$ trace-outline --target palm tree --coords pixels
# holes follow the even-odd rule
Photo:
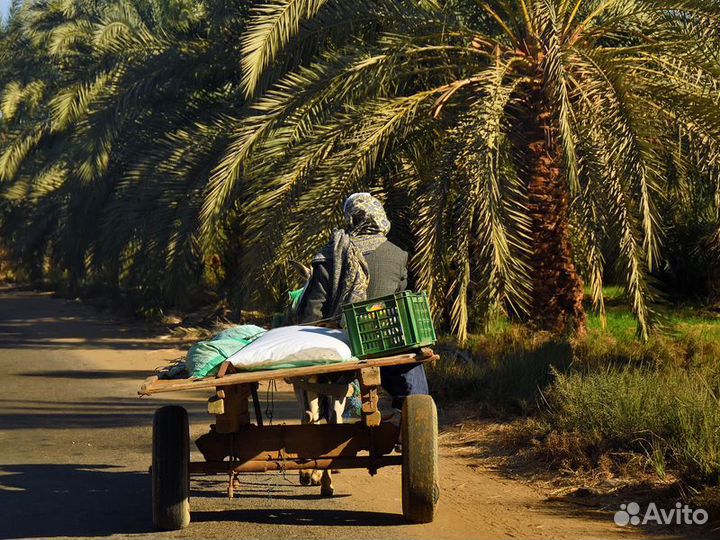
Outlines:
[[[669,180],[669,195],[660,208],[666,224],[664,238],[664,258],[662,268],[658,275],[661,284],[676,298],[702,300],[704,304],[716,308],[720,305],[720,205],[717,200],[720,193],[720,170],[716,159],[705,159],[709,154],[708,150],[699,145],[692,147],[683,143],[678,150],[686,153],[699,152],[692,161],[694,166],[672,171]]]
[[[13,20],[21,43],[14,49],[16,58],[2,93],[5,144],[0,147],[0,185],[3,239],[16,249],[16,257],[33,264],[37,273],[48,259],[56,273],[76,283],[95,280],[109,287],[139,292],[146,304],[183,304],[202,283],[205,254],[198,247],[196,235],[204,185],[210,169],[224,148],[225,135],[244,105],[239,68],[235,57],[239,52],[239,36],[246,11],[243,2],[199,2],[46,0],[26,4]],[[213,241],[220,245],[228,228],[218,227]],[[23,48],[34,51],[36,63],[29,63]]]
[[[202,229],[207,235],[225,207],[241,190],[254,192],[244,220],[267,269],[280,266],[287,258],[308,255],[322,242],[328,222],[337,222],[340,200],[354,189],[370,188],[388,200],[392,212],[408,218],[415,243],[414,267],[419,286],[430,291],[441,314],[450,297],[446,312],[456,333],[464,338],[469,320],[501,309],[525,318],[535,327],[557,333],[584,331],[583,277],[589,282],[596,307],[602,311],[603,243],[613,242],[643,339],[651,329],[653,290],[648,278],[661,257],[662,218],[657,206],[667,192],[667,170],[686,168],[698,152],[716,163],[720,153],[720,44],[715,30],[720,22],[720,2],[704,0],[272,0],[256,6],[243,41],[244,88],[248,98],[253,98],[252,113],[235,127],[229,147],[213,174],[205,194]],[[674,151],[685,143],[697,151],[689,153]]]

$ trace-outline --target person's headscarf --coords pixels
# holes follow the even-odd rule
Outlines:
[[[332,260],[331,288],[328,292],[328,307],[325,311],[331,318],[340,317],[344,304],[367,300],[367,290],[369,283],[369,270],[364,254],[373,251],[385,241],[390,228],[390,224],[381,202],[368,193],[355,193],[347,198],[343,206],[343,211],[345,218],[345,228],[334,231],[332,240],[312,262]]]
[[[355,193],[347,198],[344,204],[343,209],[346,225],[346,230],[355,244],[364,253],[372,251],[385,241],[391,226],[382,204],[379,200],[368,193]]]

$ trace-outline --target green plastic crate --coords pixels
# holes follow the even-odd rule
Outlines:
[[[405,291],[387,296],[343,306],[343,312],[353,354],[358,358],[386,356],[436,343],[436,337],[426,293],[417,293]]]

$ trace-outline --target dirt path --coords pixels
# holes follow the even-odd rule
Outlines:
[[[400,471],[396,468],[383,469],[373,479],[365,471],[344,471],[335,478],[337,497],[318,498],[319,488],[299,487],[296,474],[243,476],[244,490],[236,500],[226,500],[224,483],[215,476],[192,481],[192,524],[186,531],[159,535],[152,532],[149,493],[150,429],[153,411],[163,403],[177,402],[189,407],[194,436],[206,429],[205,394],[170,395],[171,399],[137,399],[136,389],[149,370],[179,355],[168,340],[145,334],[140,326],[125,324],[97,314],[94,309],[38,293],[0,289],[0,517],[0,538],[128,536],[187,538],[593,538],[640,537],[639,530],[629,531],[613,525],[611,512],[594,512],[548,502],[544,494],[529,486],[473,467],[473,463],[452,457],[445,451],[441,460],[442,493],[436,522],[426,525],[405,525],[400,518]],[[275,397],[276,422],[294,416],[294,405],[286,393]]]

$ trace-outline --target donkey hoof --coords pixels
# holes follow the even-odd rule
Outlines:
[[[325,497],[329,497],[334,495],[334,490],[333,486],[322,486],[321,489],[321,496]]]
[[[304,471],[300,471],[299,476],[300,485],[307,486],[311,484],[311,473]]]
[[[322,477],[322,471],[315,471],[311,474],[310,479],[310,484],[313,486],[319,486],[321,485]]]

